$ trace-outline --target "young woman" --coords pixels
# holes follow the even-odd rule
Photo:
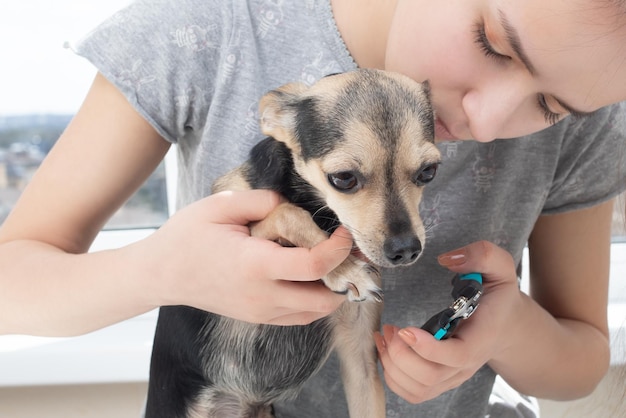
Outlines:
[[[276,194],[259,191],[208,196],[213,179],[243,161],[252,145],[261,139],[256,122],[256,101],[269,89],[297,80],[309,83],[325,75],[365,67],[381,68],[430,81],[437,118],[437,135],[444,160],[436,179],[426,190],[421,210],[429,231],[424,255],[413,268],[384,273],[386,325],[376,340],[388,390],[387,411],[389,417],[484,416],[496,372],[520,392],[556,399],[577,398],[591,391],[605,373],[609,360],[606,313],[612,199],[626,184],[624,107],[616,103],[626,99],[626,7],[622,1],[386,0],[309,0],[304,2],[193,0],[137,1],[99,27],[76,47],[100,70],[83,105],[0,229],[0,332],[75,336],[165,305],[187,305],[248,321],[283,325],[308,323],[329,313],[344,300],[315,282],[346,257],[351,240],[343,228],[314,249],[287,248],[249,237],[246,224],[264,217],[278,202]],[[113,251],[85,253],[103,224],[159,163],[173,142],[179,146],[179,211],[155,233],[141,242]],[[451,340],[437,341],[418,327],[430,316],[450,303],[450,280],[456,272],[483,272],[486,290],[480,307]],[[275,406],[278,417],[339,417],[347,414],[333,358],[293,404]],[[532,298],[519,291],[517,281],[522,251],[528,242]]]

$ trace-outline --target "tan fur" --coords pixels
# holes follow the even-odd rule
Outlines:
[[[418,210],[423,189],[414,184],[415,173],[425,164],[436,164],[440,158],[438,151],[411,109],[404,109],[404,103],[393,104],[394,115],[402,125],[400,137],[395,140],[393,148],[380,137],[380,131],[356,118],[344,120],[345,142],[335,145],[331,151],[320,158],[304,160],[301,146],[294,134],[296,115],[285,105],[294,98],[313,97],[320,103],[321,114],[332,107],[340,97],[343,88],[357,75],[348,74],[324,78],[310,88],[299,84],[290,84],[264,96],[260,105],[262,131],[287,145],[292,152],[296,171],[319,191],[320,195],[352,234],[359,249],[377,266],[393,267],[383,252],[383,246],[390,233],[387,216],[389,208],[385,198],[390,192],[389,188],[390,180],[398,194],[398,200],[406,206],[410,228],[423,245],[426,234]],[[335,348],[338,352],[351,418],[385,418],[385,404],[383,386],[378,375],[373,333],[378,330],[382,305],[380,301],[380,277],[378,271],[357,257],[351,256],[323,280],[327,287],[338,292],[347,292],[347,300],[363,303],[345,303],[332,315]],[[327,233],[319,229],[308,212],[290,203],[282,203],[264,220],[251,226],[251,234],[285,244],[310,248],[327,238]],[[352,171],[361,172],[366,182],[362,189],[354,193],[340,193],[329,183],[327,174]],[[417,101],[429,106],[427,93],[421,85],[401,75],[379,72],[371,72],[385,84],[397,82],[413,93]],[[220,179],[216,185],[216,190],[242,190],[250,187],[245,180],[245,168],[239,168]],[[371,103],[373,113],[387,109],[376,109],[377,103]],[[385,167],[393,167],[392,173]]]
[[[346,144],[335,151],[327,159],[300,165],[299,168],[307,180],[321,191],[328,205],[336,211],[346,214],[341,222],[352,232],[356,244],[370,259],[376,265],[390,267],[381,252],[387,231],[385,223],[384,204],[381,200],[387,174],[382,172],[373,162],[371,156],[377,156],[379,162],[387,158],[392,158],[366,126],[356,124],[350,127],[349,137],[359,138],[359,142]],[[438,161],[439,152],[430,143],[422,145],[415,143],[415,138],[419,138],[423,132],[416,135],[405,135],[396,156],[395,170],[392,174],[395,182],[403,192],[400,196],[406,205],[414,210],[410,212],[411,222],[421,242],[425,242],[425,231],[417,209],[421,199],[422,189],[415,187],[411,180],[411,176],[422,161]],[[355,195],[339,194],[329,185],[324,173],[350,170],[358,169],[366,174],[368,181],[368,186]]]
[[[212,192],[215,193],[228,190],[231,191],[240,191],[249,190],[250,188],[249,184],[246,181],[241,175],[239,167],[238,169],[234,170],[219,178],[215,183],[212,188]]]

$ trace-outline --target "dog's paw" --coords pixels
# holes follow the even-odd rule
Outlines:
[[[353,256],[349,256],[343,263],[330,273],[323,279],[325,285],[333,291],[340,294],[345,294],[349,301],[356,302],[370,301],[383,302],[383,292],[379,285],[380,281],[380,273],[375,267]]]

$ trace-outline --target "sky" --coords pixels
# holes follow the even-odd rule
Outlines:
[[[0,0],[0,116],[29,113],[74,113],[80,105],[95,75],[95,69],[88,61],[76,55],[69,49],[63,48],[66,42],[74,42],[78,40],[101,21],[129,2],[129,0]]]

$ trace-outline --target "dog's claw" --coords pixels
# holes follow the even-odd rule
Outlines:
[[[379,279],[381,276],[380,270],[375,266],[368,263],[365,267],[366,270],[368,274],[372,274],[377,276]]]
[[[372,301],[380,303],[383,302],[383,290],[377,287],[366,290],[366,294],[363,296],[356,286],[352,283],[348,283],[349,290],[347,292],[349,296],[349,300],[352,302],[357,302]]]
[[[376,302],[383,302],[384,298],[384,293],[382,289],[378,288],[379,289],[371,290],[370,289],[370,293],[373,298]]]
[[[358,289],[353,283],[349,282],[348,285],[348,290],[351,290],[356,300],[362,300],[361,296],[360,298],[360,293]]]
[[[353,302],[361,302],[366,301],[383,302],[383,290],[377,285],[380,281],[380,271],[374,266],[366,263],[356,258],[352,257],[347,262],[342,264],[332,272],[324,279],[324,283],[335,293],[345,295],[348,301]]]

